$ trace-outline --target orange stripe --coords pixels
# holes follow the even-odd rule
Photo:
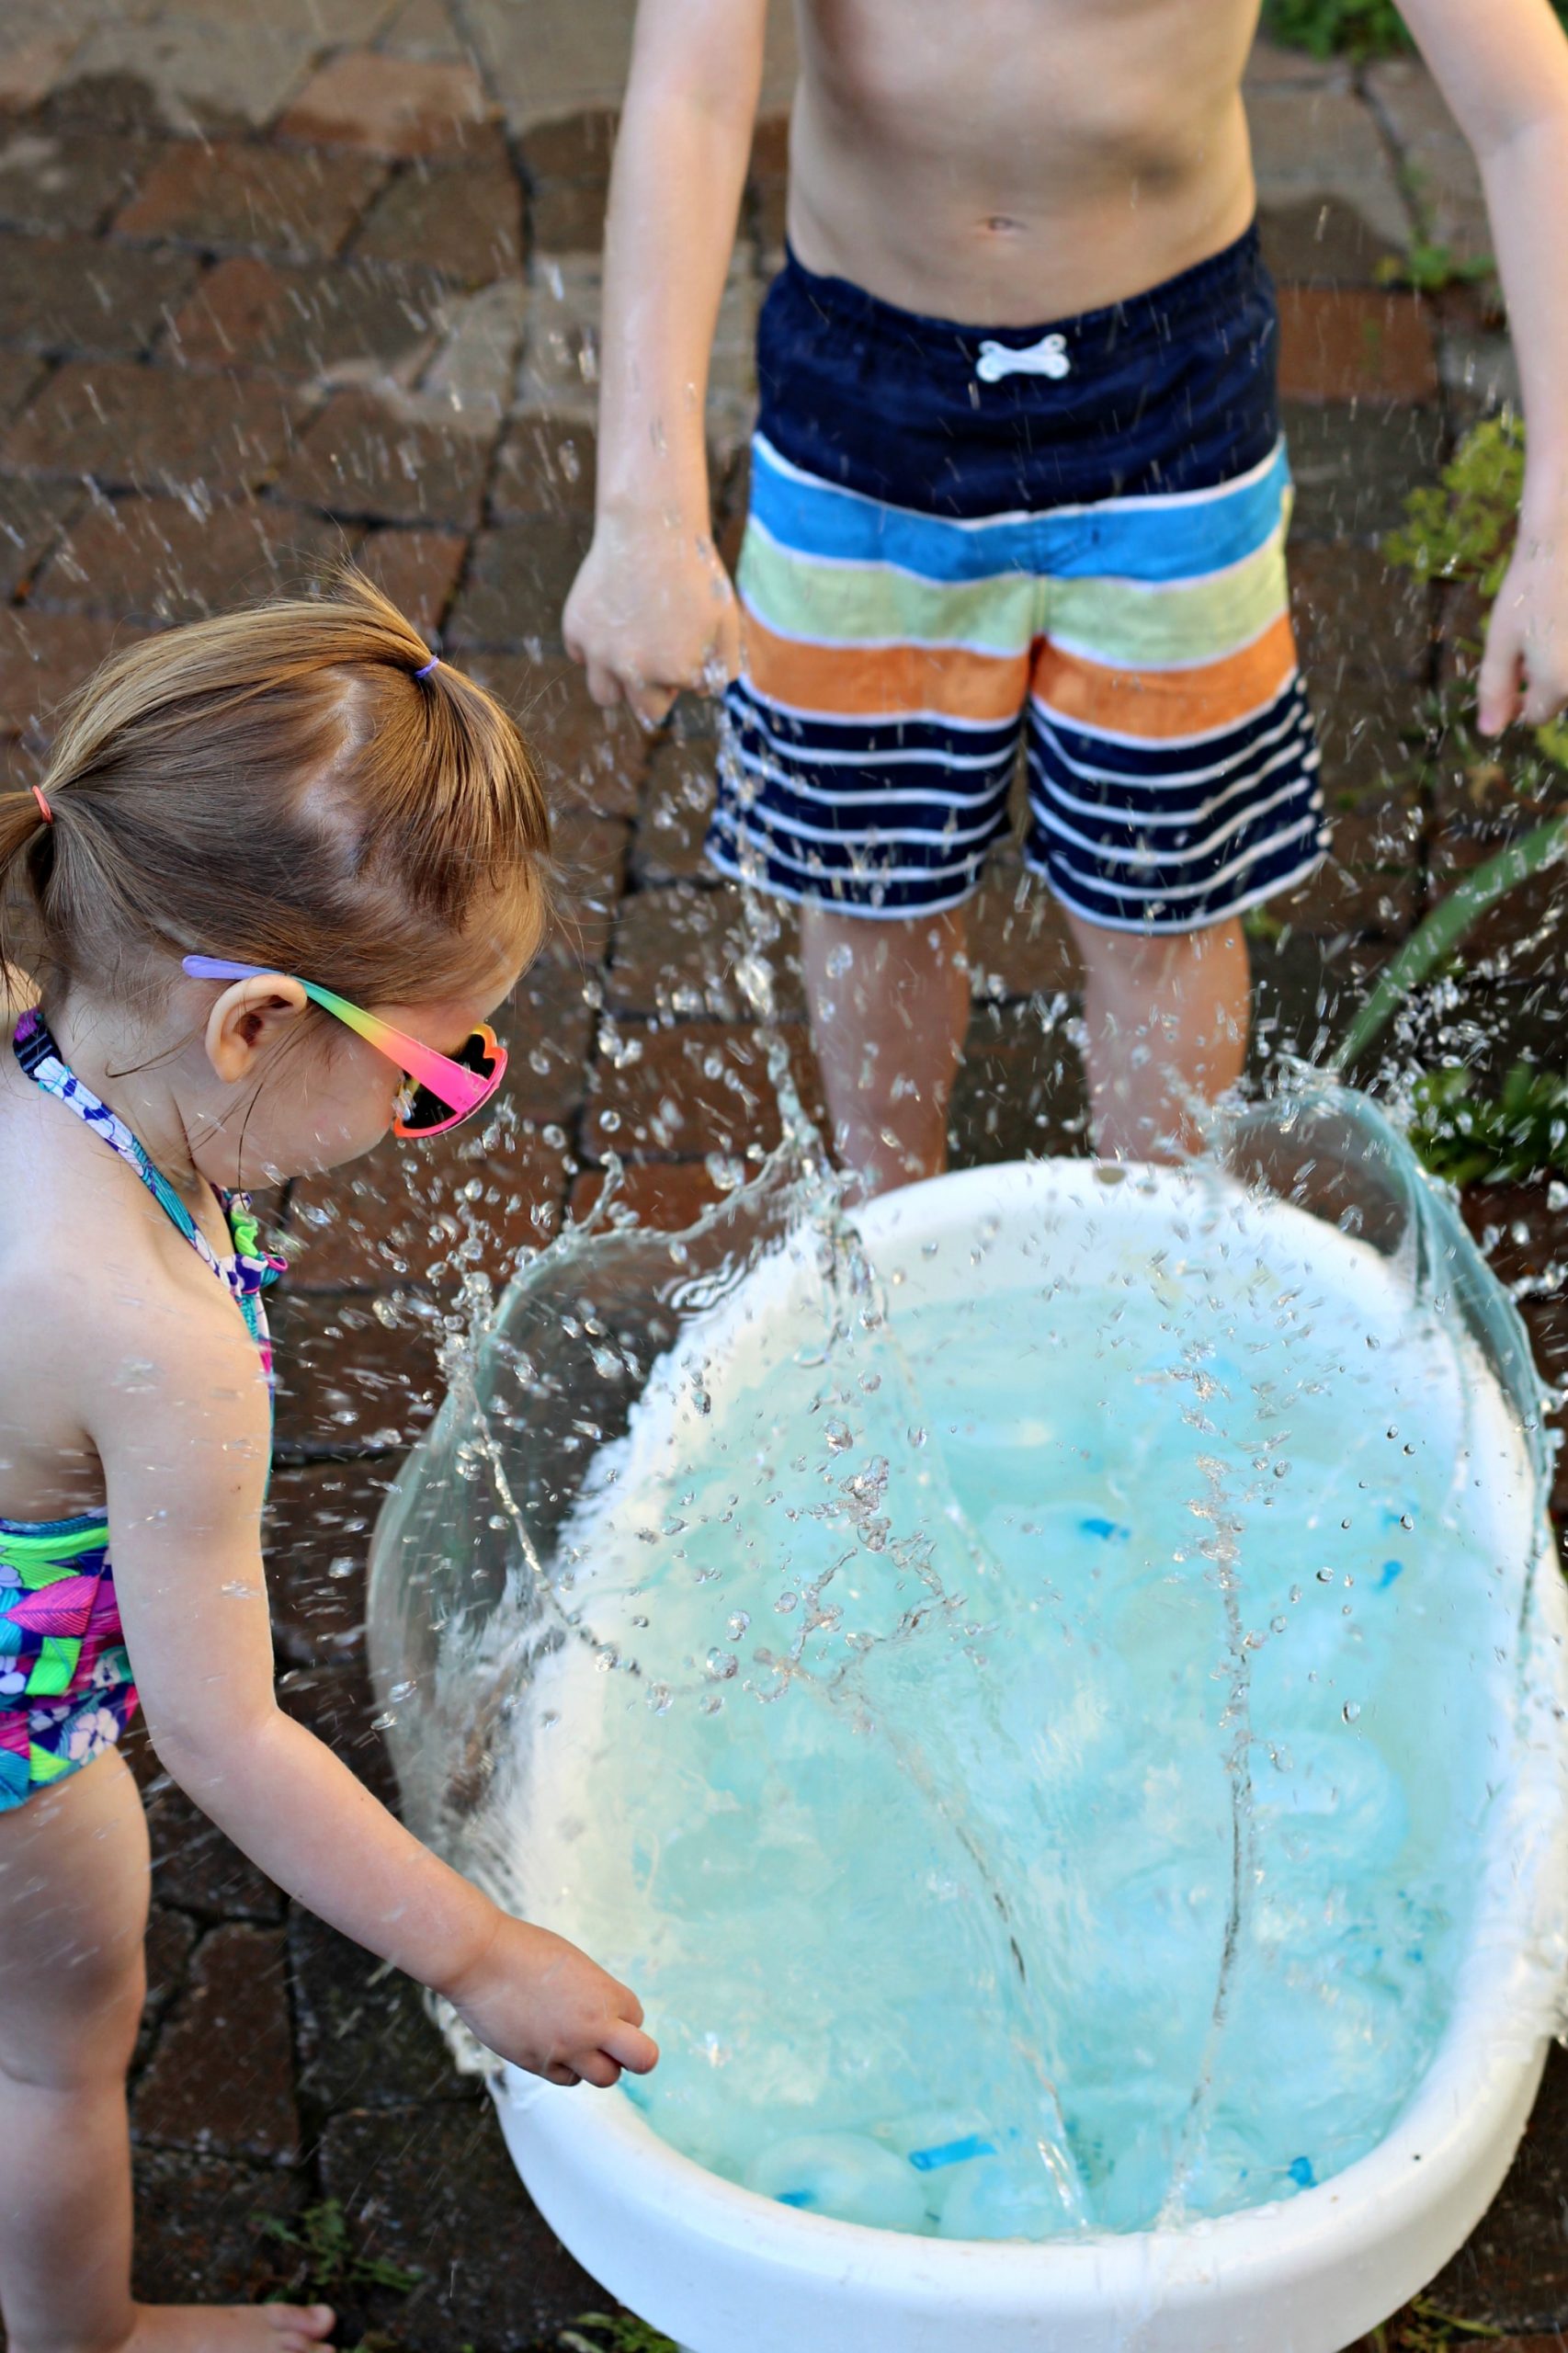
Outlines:
[[[1297,662],[1290,615],[1282,614],[1261,637],[1239,653],[1211,664],[1172,671],[1145,671],[1109,667],[1062,652],[1046,642],[1037,651],[1031,684],[1036,697],[1068,721],[1152,739],[1202,733],[1233,725],[1270,700],[1283,688]]]
[[[816,645],[775,636],[748,610],[744,617],[745,665],[750,682],[761,696],[785,705],[830,716],[881,718],[927,710],[970,722],[999,723],[1017,717],[1027,694],[1028,655],[994,656],[958,649],[909,646],[866,648]]]

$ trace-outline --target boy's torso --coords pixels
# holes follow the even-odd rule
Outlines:
[[[904,310],[984,325],[1030,326],[1118,301],[1158,284],[1233,242],[1252,218],[1254,190],[1240,81],[1257,17],[1257,0],[798,0],[801,69],[791,129],[790,240],[806,267],[849,280]]]

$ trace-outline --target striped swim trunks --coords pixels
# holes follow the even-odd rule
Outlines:
[[[1284,549],[1291,492],[1278,416],[1274,294],[1254,233],[1148,294],[1039,330],[981,330],[908,313],[790,259],[765,302],[757,346],[761,404],[739,578],[745,666],[733,688],[709,854],[719,869],[779,895],[872,916],[913,916],[958,905],[974,891],[989,848],[1008,833],[1010,791],[1023,743],[1028,786],[1025,860],[1077,915],[1114,928],[1173,933],[1222,920],[1302,880],[1327,847],[1315,748],[1289,618]]]

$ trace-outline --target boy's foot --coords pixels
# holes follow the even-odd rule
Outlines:
[[[278,2303],[243,2306],[136,2305],[133,2328],[119,2353],[333,2353],[327,2341],[335,2315],[325,2304],[302,2306]]]

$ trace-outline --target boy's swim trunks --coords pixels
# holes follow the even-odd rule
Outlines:
[[[820,900],[864,915],[909,916],[957,905],[973,891],[988,847],[1003,835],[1020,736],[1026,742],[1029,814],[1025,857],[1072,910],[1102,926],[1170,933],[1219,921],[1301,880],[1326,847],[1315,749],[1289,619],[1283,549],[1290,489],[1277,414],[1275,300],[1253,231],[1234,245],[1149,293],[1042,329],[975,329],[908,313],[789,259],[764,305],[757,347],[761,404],[739,578],[746,666],[727,697],[733,724],[709,848],[716,865],[787,898]]]

